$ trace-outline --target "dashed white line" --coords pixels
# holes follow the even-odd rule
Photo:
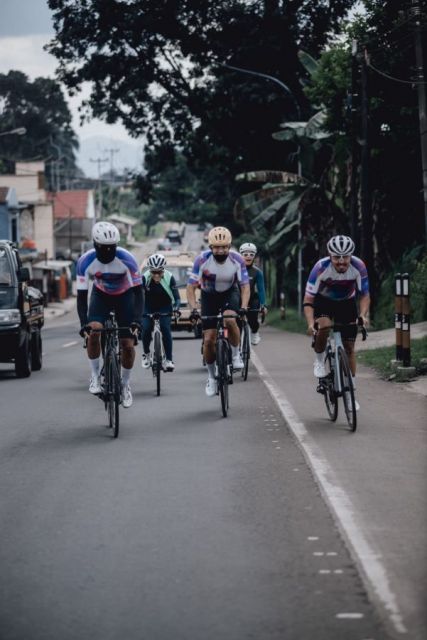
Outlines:
[[[61,344],[61,348],[67,348],[79,344],[78,341],[71,341],[73,342],[66,343],[62,345]]]
[[[294,410],[287,397],[274,381],[254,352],[251,357],[254,365],[286,421],[290,430],[298,442],[316,478],[325,498],[334,514],[347,540],[353,555],[362,568],[362,575],[381,603],[395,629],[400,633],[407,633],[407,629],[395,595],[391,588],[386,569],[379,556],[369,543],[357,518],[356,512],[348,494],[342,489],[332,469],[319,448]]]
[[[360,619],[364,617],[364,613],[349,612],[347,613],[342,613],[336,614],[336,618],[341,619]]]

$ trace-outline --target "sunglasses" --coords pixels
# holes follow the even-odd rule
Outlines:
[[[159,275],[163,274],[164,272],[163,268],[162,270],[150,270],[150,273],[154,275],[158,274]]]
[[[241,255],[244,257],[252,258],[255,257],[255,254],[251,252],[243,252]]]

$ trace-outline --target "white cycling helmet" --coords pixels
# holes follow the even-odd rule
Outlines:
[[[151,270],[162,270],[164,269],[166,265],[166,260],[165,258],[162,254],[156,253],[150,256],[147,261],[147,267]]]
[[[119,231],[116,226],[108,222],[100,221],[95,224],[92,229],[92,238],[94,242],[100,245],[114,245],[120,243],[120,235]]]
[[[257,248],[255,244],[248,242],[246,242],[241,245],[239,249],[239,253],[247,252],[256,255],[257,251]]]
[[[327,244],[327,248],[328,252],[332,255],[339,256],[348,256],[354,254],[355,245],[353,241],[350,237],[342,235],[338,235],[333,237],[329,240]]]

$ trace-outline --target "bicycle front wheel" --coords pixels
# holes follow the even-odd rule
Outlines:
[[[112,429],[111,434],[113,438],[117,438],[119,433],[119,408],[121,397],[121,387],[120,374],[117,356],[114,353],[109,360],[107,378],[108,382],[107,397],[107,405],[109,421],[109,427]]]
[[[247,379],[248,373],[248,369],[250,357],[250,346],[249,331],[248,324],[244,323],[242,330],[241,345],[241,353],[244,366],[242,370],[242,376],[244,381],[248,380]]]
[[[351,431],[355,432],[357,425],[357,420],[355,400],[354,386],[347,356],[343,348],[339,346],[338,353],[338,362],[340,369],[343,403],[347,421]]]
[[[228,346],[225,340],[221,339],[217,342],[216,356],[218,373],[218,388],[221,401],[221,406],[223,417],[227,417],[229,406],[228,374]]]
[[[162,356],[161,343],[161,339],[160,335],[157,331],[154,336],[154,353],[153,358],[154,372],[156,380],[156,392],[157,396],[160,396],[161,386]]]
[[[334,373],[331,349],[328,348],[325,360],[325,364],[327,371],[327,376],[322,382],[324,393],[324,399],[328,414],[331,421],[336,421],[338,414],[338,399],[335,388],[334,381]]]

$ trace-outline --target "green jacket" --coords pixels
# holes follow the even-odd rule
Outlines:
[[[171,287],[171,283],[172,273],[165,269],[162,279],[161,278],[160,283],[169,296],[173,305],[177,302]],[[152,278],[151,274],[148,269],[143,275],[145,279],[146,284],[148,287]]]

